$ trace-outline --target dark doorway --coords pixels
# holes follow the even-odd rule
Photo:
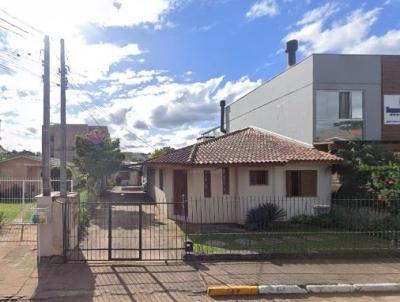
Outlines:
[[[174,170],[173,172],[173,176],[174,198],[174,214],[177,215],[185,215],[184,199],[185,197],[186,199],[188,190],[187,189],[187,171],[185,170]]]

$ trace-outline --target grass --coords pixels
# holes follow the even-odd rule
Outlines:
[[[22,204],[18,202],[19,203],[13,202],[7,202],[1,201],[0,206],[0,213],[3,213],[3,218],[2,223],[11,223],[17,216],[21,210],[22,208]]]
[[[27,223],[31,222],[31,218],[34,211],[32,208],[36,206],[36,202],[30,203],[25,203],[25,205],[22,204],[22,201],[10,201],[6,200],[6,201],[2,200],[1,202],[0,200],[0,213],[2,213],[2,221],[0,221],[4,224],[12,223],[16,218],[22,218],[22,222],[26,222]]]
[[[262,252],[269,253],[274,252],[278,253],[303,252],[307,253],[314,252],[328,252],[349,250],[386,249],[391,248],[391,240],[384,239],[371,236],[365,233],[349,232],[337,232],[326,229],[315,229],[313,232],[309,231],[305,232],[301,231],[259,233],[224,233],[202,234],[190,234],[189,237],[194,243],[194,249],[195,253],[206,254],[212,254],[241,253],[245,252],[252,253],[258,253]]]

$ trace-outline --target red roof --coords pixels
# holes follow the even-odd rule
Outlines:
[[[260,129],[250,127],[240,130],[215,138],[176,150],[167,154],[147,161],[146,164],[214,165],[212,164],[247,164],[270,163],[287,163],[291,161],[339,161],[342,159],[326,152],[320,151],[307,144]]]

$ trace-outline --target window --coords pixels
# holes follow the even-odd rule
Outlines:
[[[345,92],[341,91],[343,92],[339,92],[339,119],[351,119],[351,103],[350,92]]]
[[[163,189],[163,177],[164,179],[163,174],[163,169],[159,169],[159,187],[162,191]]]
[[[249,171],[250,186],[251,185],[268,185],[268,171],[264,170],[251,170],[253,171]]]
[[[286,173],[286,189],[288,197],[317,197],[317,170],[287,170]]]
[[[207,198],[211,197],[211,172],[208,170],[204,170],[204,197]]]
[[[230,194],[229,179],[229,168],[225,167],[223,168],[222,169],[222,187],[223,195],[228,195]]]
[[[341,139],[346,140],[358,140],[363,138],[363,94],[362,90],[317,90],[316,94],[315,129],[315,141],[321,141]]]

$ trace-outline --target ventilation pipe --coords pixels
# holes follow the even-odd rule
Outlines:
[[[290,67],[296,64],[296,52],[298,48],[298,40],[291,40],[286,42],[286,49],[285,51],[288,55],[288,67]]]
[[[220,109],[221,114],[220,121],[220,132],[222,133],[226,133],[225,124],[225,108],[226,102],[225,100],[221,100],[220,103],[221,111]]]

